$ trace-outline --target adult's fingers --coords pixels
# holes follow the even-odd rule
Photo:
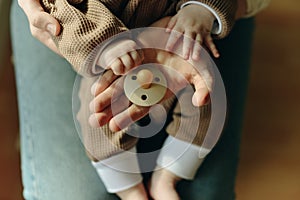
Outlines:
[[[30,24],[30,28],[32,35],[53,51],[59,55],[62,56],[54,42],[50,34],[46,31],[44,31],[35,27],[31,25]]]
[[[111,103],[117,100],[119,96],[123,94],[123,79],[118,79],[120,80],[117,80],[113,83],[105,90],[94,98],[91,102],[89,106],[91,112],[96,113],[96,112],[100,112],[106,108],[107,107],[111,105]]]
[[[59,34],[60,32],[60,25],[56,19],[49,14],[45,12],[40,3],[38,0],[19,0],[19,4],[20,6],[24,11],[28,18],[30,24],[35,27],[42,30],[49,32],[51,35],[55,36]]]
[[[149,111],[150,107],[143,107],[132,104],[129,108],[120,113],[112,118],[109,123],[109,128],[110,126],[111,131],[116,132],[121,130],[127,127],[133,123],[137,121],[147,115]]]
[[[92,114],[89,118],[88,121],[91,127],[96,128],[100,127],[108,123],[111,118],[112,114],[110,108],[109,110],[108,108],[106,112],[96,113]]]
[[[92,85],[91,90],[92,95],[96,96],[98,95],[110,86],[119,76],[115,75],[112,70],[108,70],[100,77],[99,78],[96,82]]]
[[[104,125],[108,123],[113,117],[115,115],[123,111],[129,107],[130,103],[126,96],[124,95],[123,95],[119,97],[118,100],[112,103],[111,106],[109,106],[102,111],[101,112],[92,114],[89,119],[89,122],[92,127],[99,127]]]
[[[209,86],[206,85],[209,84],[207,80],[206,82],[200,74],[196,74],[192,79],[191,82],[194,85],[195,89],[194,96],[193,94],[192,101],[193,105],[198,107],[203,105],[207,103],[209,96]]]
[[[37,28],[49,32],[51,35],[56,36],[60,33],[60,25],[56,19],[49,14],[45,12],[41,11],[43,12],[36,12],[33,14],[28,15],[30,23],[31,24]]]
[[[192,100],[193,105],[197,107],[207,104],[209,101],[209,95],[208,90],[204,88],[199,88],[201,89],[196,90],[193,95]]]

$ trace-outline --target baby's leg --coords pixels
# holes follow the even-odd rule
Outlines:
[[[149,187],[149,191],[152,197],[156,200],[175,200],[180,199],[176,191],[176,184],[181,178],[192,180],[204,158],[199,158],[200,147],[203,141],[209,123],[210,115],[210,105],[204,106],[197,108],[192,104],[192,97],[194,92],[193,87],[189,86],[184,89],[178,97],[178,101],[175,107],[172,111],[173,120],[167,127],[167,131],[170,135],[165,143],[157,161],[157,169],[161,168],[153,173]],[[162,64],[171,64],[174,69],[179,68],[187,69],[191,65],[178,56],[165,56],[167,54],[163,53],[155,56],[162,55],[164,59],[153,58]],[[147,31],[139,35],[140,42],[147,44],[148,41],[154,41],[150,39],[153,35],[147,35]],[[151,25],[154,27],[165,27],[170,18],[166,17]],[[168,101],[164,101],[164,106],[168,112],[172,106]],[[158,116],[153,116],[153,118],[161,118]],[[145,59],[147,60],[147,54],[145,54]]]
[[[156,170],[152,175],[151,180],[149,187],[150,196],[156,200],[179,200],[180,198],[175,188],[177,183],[181,178],[177,176],[173,173],[166,169],[161,168],[163,169]]]
[[[91,85],[97,80],[94,78],[82,78],[78,93],[79,99],[81,105],[77,117],[80,127],[80,135],[89,157],[92,161],[92,163],[101,179],[106,187],[107,191],[111,193],[115,193],[123,200],[135,200],[133,199],[141,200],[148,199],[142,181],[142,177],[139,171],[139,166],[135,152],[135,146],[137,142],[137,138],[126,134],[127,129],[115,133],[111,132],[107,124],[99,128],[93,128],[89,125],[88,121],[90,114],[89,103],[93,97],[90,91]]]
[[[152,197],[158,200],[180,199],[176,191],[176,183],[181,179],[192,180],[196,173],[204,158],[209,151],[200,147],[205,137],[210,120],[210,112],[211,110],[210,105],[206,105],[199,108],[194,107],[191,100],[194,91],[192,87],[188,86],[176,96],[178,100],[173,110],[171,110],[173,118],[170,124],[168,124],[167,129],[168,134],[170,135],[165,142],[157,160],[157,170],[153,173],[150,185],[150,192]]]
[[[132,149],[127,152],[123,152],[112,156],[106,159],[96,162],[92,161],[92,163],[101,179],[106,187],[107,191],[110,193],[115,193],[123,200],[142,200],[147,199],[147,195],[143,184],[141,175],[139,171],[136,155],[132,155]]]

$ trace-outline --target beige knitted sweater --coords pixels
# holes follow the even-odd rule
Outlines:
[[[45,10],[55,17],[60,23],[62,27],[62,32],[58,37],[54,37],[55,42],[62,55],[69,61],[77,72],[88,75],[92,75],[91,66],[95,56],[92,52],[97,45],[114,35],[127,30],[131,28],[144,27],[149,25],[161,18],[170,15],[174,15],[181,5],[190,0],[42,0],[42,4]],[[216,37],[221,38],[226,36],[230,31],[234,23],[234,18],[237,7],[237,0],[197,0],[200,2],[207,4],[215,10],[220,17],[223,25],[222,32]]]

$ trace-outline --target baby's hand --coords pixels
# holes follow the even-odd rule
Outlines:
[[[171,32],[170,36],[167,43],[166,48],[170,52],[184,33],[183,44],[183,55],[184,59],[188,59],[191,55],[193,60],[197,60],[199,59],[201,47],[202,43],[204,43],[212,53],[215,58],[219,57],[219,53],[215,45],[211,36],[211,32],[215,18],[213,14],[208,10],[202,6],[193,4],[184,7],[173,17],[170,20],[167,26],[167,32]]]
[[[127,40],[123,40],[115,42],[106,47],[102,53],[97,63],[98,65],[103,67],[106,69],[110,69],[115,73],[113,74],[120,75],[125,74],[130,70],[135,67],[141,64],[144,58],[142,50],[137,50],[137,46],[135,42],[133,40],[125,39]]]

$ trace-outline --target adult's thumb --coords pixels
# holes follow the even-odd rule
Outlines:
[[[29,17],[30,22],[33,26],[37,28],[48,32],[53,36],[57,36],[60,32],[60,25],[56,19],[54,17],[47,13],[43,11],[41,12],[37,12],[35,15],[34,13],[30,19]]]

